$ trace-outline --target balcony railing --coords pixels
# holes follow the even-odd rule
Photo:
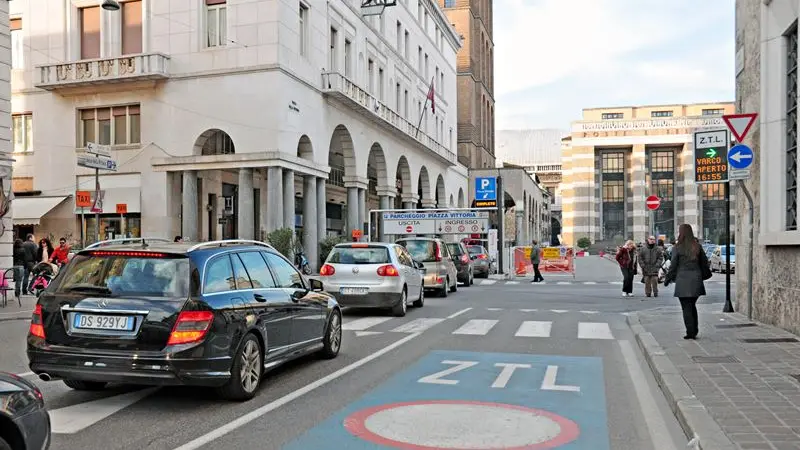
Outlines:
[[[338,98],[357,108],[358,112],[380,123],[406,139],[412,141],[430,151],[451,165],[457,165],[457,157],[455,153],[421,130],[417,133],[416,124],[411,123],[351,80],[338,72],[326,72],[322,74],[323,92]]]
[[[169,75],[169,56],[159,53],[149,53],[117,57],[76,61],[74,62],[39,65],[39,80],[36,85],[39,88],[47,90],[134,81],[168,79]]]

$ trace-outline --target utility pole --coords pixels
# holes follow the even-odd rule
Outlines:
[[[498,274],[504,274],[504,237],[505,229],[504,222],[505,218],[504,213],[504,189],[502,176],[497,176],[497,203],[498,225]]]

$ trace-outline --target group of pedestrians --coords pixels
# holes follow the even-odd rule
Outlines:
[[[31,274],[35,266],[40,263],[44,263],[53,264],[60,267],[68,262],[70,248],[65,237],[60,238],[58,247],[54,248],[51,241],[47,238],[43,238],[39,240],[38,244],[35,242],[33,234],[28,234],[24,242],[20,238],[15,239],[13,246],[13,260],[14,270],[15,292],[16,296],[31,294],[31,285],[33,281]]]
[[[706,294],[704,282],[712,276],[707,257],[690,224],[682,224],[679,228],[678,238],[671,252],[668,256],[662,242],[656,242],[655,236],[649,236],[645,245],[637,251],[635,244],[631,239],[617,251],[616,258],[623,275],[622,297],[633,297],[633,280],[640,267],[643,275],[642,281],[645,285],[645,295],[657,297],[661,272],[664,263],[668,258],[671,263],[663,278],[664,287],[675,284],[674,296],[680,300],[686,332],[684,339],[696,339],[699,332],[698,315],[696,305],[698,298]]]

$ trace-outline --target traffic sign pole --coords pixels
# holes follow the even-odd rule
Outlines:
[[[731,297],[730,259],[730,253],[731,235],[730,230],[731,226],[730,221],[730,214],[731,210],[730,199],[730,182],[726,182],[724,186],[725,210],[725,217],[726,255],[726,298],[723,312],[727,313],[731,313],[735,312],[732,304]],[[729,142],[725,147],[730,147],[730,139]]]

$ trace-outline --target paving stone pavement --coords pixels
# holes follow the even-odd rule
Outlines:
[[[747,320],[746,315],[721,313],[721,304],[699,305],[701,327],[699,339],[695,341],[682,339],[685,332],[679,307],[640,312],[627,318],[654,374],[688,436],[698,436],[702,449],[800,450],[800,381],[791,375],[800,376],[800,343],[797,336],[775,327]],[[717,357],[715,361],[697,361],[697,357]],[[794,342],[768,342],[776,339],[789,340]],[[743,339],[755,339],[760,341],[746,343]]]

